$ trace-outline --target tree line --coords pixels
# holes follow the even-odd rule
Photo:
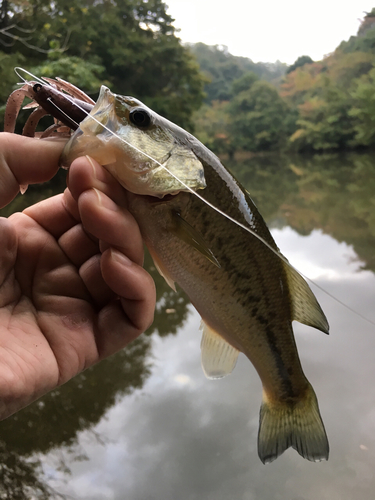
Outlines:
[[[368,148],[375,146],[375,8],[365,16],[357,33],[321,61],[314,61],[308,56],[301,56],[291,67],[281,63],[255,63],[247,58],[232,56],[224,46],[211,47],[201,43],[183,46],[177,34],[163,0],[28,0],[18,1],[0,0],[0,103],[4,103],[19,79],[13,72],[14,66],[22,66],[38,76],[60,77],[80,87],[95,98],[102,83],[117,93],[136,96],[156,111],[197,135],[207,146],[219,154],[245,150],[254,152],[288,150],[299,152],[323,152],[329,150]],[[0,109],[0,119],[4,109],[4,105]]]
[[[220,98],[220,92],[216,92],[216,97],[194,113],[197,136],[216,152],[233,154],[236,150],[259,151],[271,151],[318,152],[372,148],[375,144],[375,8],[362,21],[357,34],[339,45],[334,52],[320,61],[314,61],[308,56],[302,56],[281,75],[275,71],[275,79],[260,74],[255,67],[229,82],[225,87],[226,99]],[[217,85],[217,76],[213,73],[212,81]],[[210,50],[221,50],[218,46]]]

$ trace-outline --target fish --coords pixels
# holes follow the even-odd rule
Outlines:
[[[204,373],[209,379],[221,378],[232,373],[240,351],[252,362],[262,382],[262,400],[259,419],[258,454],[262,463],[270,463],[291,446],[308,461],[328,460],[329,444],[314,390],[304,374],[298,354],[292,327],[293,319],[328,334],[329,327],[326,317],[307,283],[280,252],[268,228],[251,197],[213,153],[188,132],[159,115],[135,98],[117,95],[102,85],[99,97],[89,116],[84,119],[65,147],[61,161],[66,168],[79,156],[88,155],[104,166],[126,190],[129,209],[139,225],[143,239],[159,272],[174,291],[177,285],[183,289],[202,318],[201,360]]]

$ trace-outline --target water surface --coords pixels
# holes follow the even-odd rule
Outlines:
[[[258,459],[256,447],[261,390],[259,378],[249,361],[242,354],[232,375],[218,382],[205,379],[200,364],[200,318],[182,292],[175,294],[158,275],[148,258],[147,266],[157,282],[158,300],[155,322],[150,330],[127,348],[0,424],[0,498],[55,498],[58,492],[73,498],[88,500],[176,500],[317,500],[372,500],[375,496],[375,328],[311,285],[329,320],[332,334],[328,335],[294,322],[294,330],[303,367],[317,394],[331,449],[329,462],[311,463],[303,459],[292,449],[265,467]],[[265,157],[250,159],[232,166],[232,170],[250,193],[267,222],[280,249],[298,269],[351,308],[375,321],[375,156],[346,155],[309,158]],[[4,212],[9,213],[63,189],[63,177],[44,186],[44,190],[32,189]],[[8,484],[11,494],[1,497]]]

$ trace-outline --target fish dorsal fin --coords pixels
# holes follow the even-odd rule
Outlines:
[[[325,333],[329,334],[329,324],[318,302],[306,281],[295,269],[283,263],[287,277],[291,300],[291,307],[292,319],[309,326],[315,327]]]
[[[155,266],[160,275],[165,279],[166,283],[170,286],[172,290],[176,292],[176,288],[175,283],[168,273],[163,267],[162,263],[159,261],[155,253],[149,248],[149,252],[153,260]]]
[[[219,268],[221,267],[218,261],[208,246],[201,234],[185,220],[176,211],[173,214],[175,224],[172,230],[173,234],[182,240],[187,244],[193,247],[197,250],[211,262]]]
[[[236,365],[239,351],[226,342],[224,339],[213,330],[202,320],[201,325],[202,334],[201,349],[201,359],[203,371],[207,378],[212,379],[222,378],[231,373]]]

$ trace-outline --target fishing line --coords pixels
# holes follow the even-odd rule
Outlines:
[[[198,198],[212,209],[230,221],[246,231],[255,237],[261,242],[288,266],[304,278],[309,281],[321,291],[341,305],[365,321],[375,326],[375,322],[364,316],[336,297],[319,285],[313,280],[299,271],[278,251],[271,246],[266,240],[252,230],[252,229],[233,218],[211,203],[180,179],[164,165],[154,158],[134,145],[130,143],[110,129],[93,116],[86,110],[77,103],[74,103],[81,111],[97,123],[115,137],[152,161],[161,167],[187,190],[192,194]],[[44,85],[47,83],[22,68],[18,67],[14,69],[16,73],[26,84],[26,80],[20,76],[16,70],[20,70],[32,77],[35,78]],[[65,112],[62,110],[54,103],[55,107],[67,116]],[[65,94],[67,98],[71,97],[67,94]]]
[[[42,84],[43,85],[47,85],[51,86],[51,84],[47,81],[40,78],[36,76],[24,69],[20,67],[15,67],[14,70],[16,74],[23,82],[24,83],[30,83],[17,71],[22,71],[33,78],[33,80],[35,80]]]
[[[211,203],[180,179],[164,165],[134,145],[130,143],[103,124],[93,116],[77,104],[78,108],[86,113],[86,115],[92,119],[115,137],[135,150],[154,162],[161,167],[191,193],[197,197],[212,209],[241,228],[248,232],[259,240],[288,266],[304,278],[312,283],[320,290],[335,301],[355,314],[364,320],[375,326],[375,322],[374,322],[353,309],[319,285],[313,280],[302,273],[297,269],[279,252],[275,249],[263,238],[252,230],[252,229],[233,218]]]

